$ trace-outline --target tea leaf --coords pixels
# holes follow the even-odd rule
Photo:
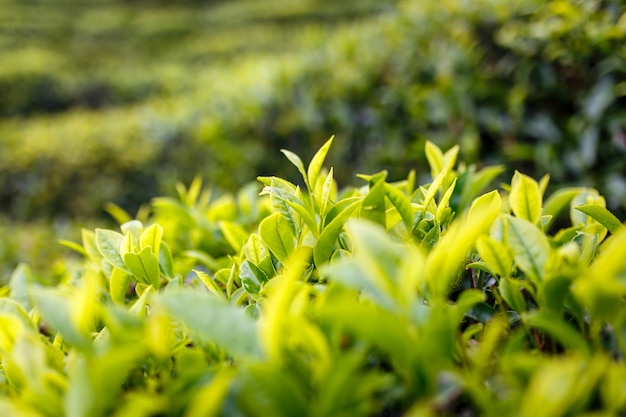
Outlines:
[[[439,147],[430,141],[426,141],[425,148],[425,154],[428,162],[431,169],[431,174],[432,178],[436,178],[440,174],[444,167],[444,162],[443,153]]]
[[[170,313],[172,317],[182,322],[191,332],[191,337],[200,341],[214,343],[234,356],[244,358],[257,358],[261,356],[261,351],[258,340],[258,329],[255,321],[251,318],[241,309],[225,302],[209,294],[187,289],[181,289],[167,292],[159,296],[158,303],[164,306]]]
[[[507,277],[503,277],[500,281],[498,289],[502,297],[511,308],[518,313],[522,313],[526,311],[526,303],[522,294],[523,287],[519,281]]]
[[[115,303],[121,304],[125,303],[126,296],[129,288],[130,278],[129,274],[116,267],[115,267],[112,272],[109,284],[109,290],[111,298]]]
[[[270,250],[281,263],[285,264],[289,256],[295,248],[295,239],[289,222],[279,213],[274,213],[262,221],[259,226],[259,233],[261,238]]]
[[[173,260],[171,251],[168,245],[163,241],[160,246],[158,261],[160,270],[162,274],[166,277],[170,279],[174,277],[173,264]]]
[[[32,289],[33,300],[43,319],[53,329],[61,334],[64,340],[77,348],[84,350],[90,349],[91,345],[89,335],[83,334],[73,325],[74,321],[71,316],[70,311],[70,306],[66,297],[52,290],[41,288]]]
[[[516,171],[512,182],[509,200],[511,208],[516,217],[526,220],[536,225],[542,213],[542,200],[539,186],[535,180]]]
[[[324,163],[324,161],[331,146],[334,138],[334,136],[332,136],[317,152],[312,159],[309,165],[307,173],[308,180],[309,192],[314,193],[314,187],[316,186],[318,177]]]
[[[158,289],[160,284],[160,270],[158,261],[156,257],[152,252],[152,247],[146,247],[137,254],[133,253],[126,253],[124,256],[124,262],[128,270],[144,284],[151,285]]]
[[[557,316],[541,312],[534,312],[523,316],[524,322],[530,326],[546,332],[560,342],[566,349],[578,350],[589,354],[589,347],[584,337],[572,326]]]
[[[254,296],[258,295],[260,291],[262,284],[267,282],[268,278],[262,270],[258,266],[253,263],[249,261],[244,261],[240,266],[240,278],[242,281],[242,285],[245,290],[250,294]]]
[[[193,271],[203,283],[209,291],[219,298],[221,299],[225,299],[224,293],[211,276],[203,271],[195,269],[191,271]]]
[[[385,188],[385,181],[387,174],[386,170],[371,176],[359,176],[362,178],[367,180],[369,185],[369,190],[364,199],[360,211],[360,217],[364,218],[376,223],[386,226]]]
[[[323,184],[321,194],[319,199],[320,213],[321,217],[325,216],[330,198],[330,196],[333,184],[333,169],[331,168]]]
[[[153,252],[155,256],[159,256],[161,242],[163,237],[164,231],[163,227],[155,223],[143,231],[140,236],[140,248],[143,249],[147,247],[151,247]]]
[[[314,262],[318,267],[330,259],[332,253],[336,242],[344,225],[347,220],[362,203],[362,200],[359,200],[352,202],[347,206],[343,208],[323,230],[319,237],[314,249]]]
[[[281,149],[281,151],[288,159],[298,170],[301,174],[303,179],[310,189],[310,184],[308,180],[307,174],[303,163],[299,156],[289,150]]]
[[[225,221],[221,221],[219,224],[221,230],[230,246],[231,246],[236,253],[239,253],[244,244],[248,238],[248,234],[245,229],[241,226],[233,222]]]
[[[584,213],[591,217],[608,229],[610,233],[614,234],[618,232],[618,231],[625,226],[608,210],[604,207],[594,204],[588,204],[576,206],[573,208]]]
[[[546,230],[558,216],[570,203],[573,198],[584,190],[583,188],[563,188],[556,191],[546,199],[544,206],[543,214],[553,216],[546,226]]]
[[[519,266],[533,281],[537,282],[542,280],[545,272],[545,267],[550,249],[549,244],[546,237],[537,227],[525,220],[505,215],[503,218],[503,222],[506,232],[506,242],[511,249],[515,260]]]
[[[122,234],[110,230],[100,229],[96,229],[96,245],[98,250],[103,257],[114,266],[119,268],[125,271],[129,271],[120,254],[124,238]]]
[[[395,187],[385,182],[384,185],[384,189],[385,195],[393,205],[396,209],[400,215],[408,230],[412,230],[414,217],[413,212],[413,208],[411,204],[410,199],[401,191]]]
[[[508,277],[512,271],[513,261],[508,249],[505,245],[486,235],[484,235],[479,237],[476,243],[476,248],[481,258],[489,267],[493,271],[498,275],[502,277]]]

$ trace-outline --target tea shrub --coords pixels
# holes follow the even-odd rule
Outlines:
[[[413,171],[401,182],[389,182],[385,171],[362,176],[359,187],[338,188],[333,169],[323,168],[332,138],[305,164],[294,152],[282,151],[300,174],[302,185],[276,176],[259,177],[262,190],[251,185],[232,195],[213,198],[199,179],[178,188],[178,198],[157,198],[134,219],[117,206],[109,210],[121,224],[119,229],[83,229],[82,243],[62,242],[84,256],[84,264],[68,268],[56,286],[44,285],[25,264],[17,268],[0,292],[0,414],[26,416],[400,416],[509,416],[624,415],[626,411],[626,330],[625,287],[626,227],[605,208],[606,201],[594,188],[562,188],[547,195],[548,175],[538,181],[517,171],[499,190],[485,191],[505,168],[457,164],[458,146],[445,152],[429,141],[425,148],[432,180],[420,185]]]
[[[99,212],[104,201],[113,200],[130,210],[171,186],[172,178],[188,181],[199,172],[222,188],[233,191],[258,173],[288,176],[284,162],[265,150],[285,147],[303,155],[322,144],[318,140],[330,131],[344,138],[331,157],[339,181],[348,182],[353,172],[389,171],[389,179],[398,180],[417,163],[417,177],[426,181],[424,146],[427,139],[445,148],[460,144],[465,162],[504,164],[510,177],[516,169],[536,177],[549,171],[552,187],[580,184],[598,189],[606,196],[609,208],[624,216],[626,158],[624,102],[626,9],[622,1],[517,0],[441,1],[278,2],[243,1],[161,7],[150,2],[99,2],[99,7],[78,7],[81,20],[52,2],[7,7],[7,23],[17,25],[15,33],[22,33],[33,24],[29,14],[41,10],[54,14],[44,39],[27,45],[26,51],[1,56],[0,81],[7,93],[0,97],[0,109],[24,109],[24,117],[0,119],[0,197],[4,210],[19,218],[65,213],[90,217]],[[112,51],[125,65],[122,70],[101,51]],[[0,45],[24,42],[1,32]],[[80,98],[99,92],[99,108]],[[77,84],[58,75],[69,71],[79,74]],[[39,85],[49,86],[50,100],[39,96]],[[9,95],[19,84],[23,89]],[[20,77],[30,77],[20,85]]]

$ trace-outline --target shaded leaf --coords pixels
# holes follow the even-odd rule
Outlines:
[[[181,321],[192,333],[192,337],[204,342],[214,343],[236,357],[249,358],[261,356],[261,350],[258,339],[258,329],[254,320],[241,309],[225,302],[207,293],[202,293],[195,290],[182,289],[169,291],[159,296],[158,302],[166,308],[174,318]]]

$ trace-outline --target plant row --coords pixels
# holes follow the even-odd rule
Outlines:
[[[265,150],[286,147],[302,154],[321,145],[318,140],[330,131],[342,138],[332,158],[335,165],[346,169],[334,174],[345,183],[354,172],[374,172],[387,167],[390,179],[397,180],[418,160],[418,178],[426,179],[424,145],[428,138],[443,148],[460,144],[466,162],[505,163],[509,178],[517,168],[535,176],[550,172],[553,184],[584,184],[601,190],[610,208],[621,213],[626,195],[624,88],[626,10],[621,2],[519,0],[504,7],[500,2],[447,0],[428,4],[407,0],[386,9],[334,10],[340,6],[307,7],[215,6],[199,11],[182,7],[173,11],[147,7],[140,2],[133,25],[127,25],[124,16],[135,12],[111,6],[88,9],[84,18],[95,33],[79,37],[89,45],[99,39],[122,61],[134,63],[115,71],[115,62],[99,61],[108,78],[102,82],[115,97],[108,104],[73,107],[64,112],[0,121],[3,152],[0,156],[0,195],[12,216],[25,218],[62,212],[89,216],[98,213],[104,201],[113,200],[132,211],[143,201],[169,188],[173,177],[187,182],[199,173],[224,189],[235,190],[257,173],[288,175],[281,160]],[[56,54],[45,45],[12,54],[6,67],[8,86],[31,85],[13,81],[29,66],[45,80],[48,68],[56,74],[68,73],[66,64],[54,64]],[[115,49],[114,45],[135,43],[145,46],[146,57]],[[92,57],[91,49],[72,44],[65,56]],[[15,95],[29,102],[41,101],[26,91]],[[229,23],[221,33],[212,13]],[[91,97],[107,96],[107,91],[89,88]],[[197,28],[203,37],[190,36],[189,27]],[[51,91],[33,84],[33,92]],[[256,45],[251,51],[240,40]],[[68,140],[74,152],[66,152]]]
[[[483,192],[504,168],[457,164],[458,146],[445,152],[429,141],[425,147],[432,181],[419,185],[413,171],[401,182],[388,182],[386,172],[360,176],[362,186],[339,189],[332,169],[323,168],[332,138],[305,164],[294,152],[282,151],[301,175],[300,184],[273,176],[258,177],[263,189],[251,186],[217,198],[196,179],[187,187],[178,185],[178,198],[160,197],[134,218],[114,205],[108,210],[120,223],[119,229],[83,229],[82,243],[62,242],[85,257],[82,266],[67,266],[57,286],[44,285],[24,264],[15,270],[0,299],[0,414],[26,416],[453,416],[509,416],[623,415],[626,411],[626,315],[625,311],[626,228],[606,207],[605,199],[592,188],[564,188],[547,195],[548,175],[538,181],[519,172],[497,190]]]

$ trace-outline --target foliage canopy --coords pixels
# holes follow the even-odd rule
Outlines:
[[[387,172],[358,176],[365,182],[359,187],[340,189],[324,163],[332,143],[330,139],[306,165],[294,152],[282,151],[302,176],[303,187],[280,177],[259,177],[263,190],[252,187],[215,199],[197,178],[188,187],[178,186],[178,198],[160,197],[134,219],[119,208],[111,211],[120,223],[119,230],[83,230],[82,243],[62,242],[85,256],[84,265],[68,272],[56,286],[43,285],[26,265],[20,266],[0,292],[0,412],[4,415],[35,416],[357,416],[390,415],[424,416],[481,415],[561,416],[595,412],[618,416],[626,412],[625,380],[626,326],[626,227],[606,209],[605,199],[592,188],[563,188],[547,196],[548,176],[537,181],[519,172],[499,190],[483,191],[504,168],[457,165],[458,146],[444,152],[430,141],[425,146],[433,180],[419,185],[413,172],[400,182],[387,182]]]

